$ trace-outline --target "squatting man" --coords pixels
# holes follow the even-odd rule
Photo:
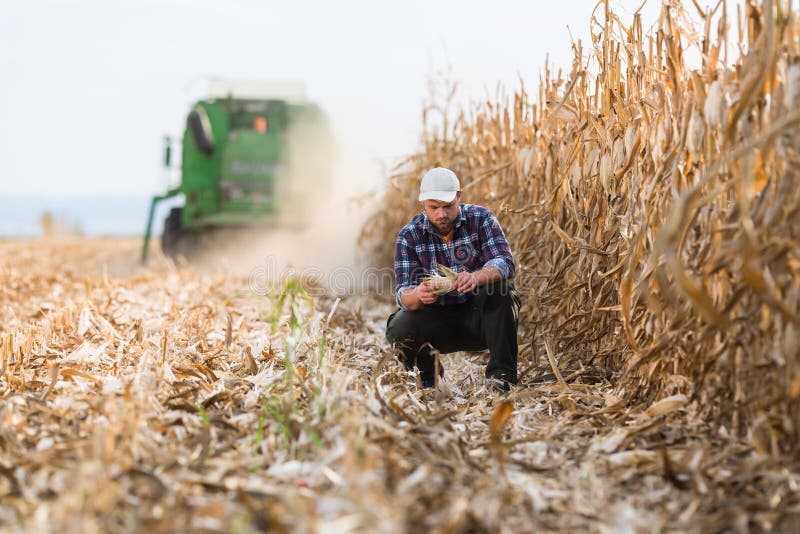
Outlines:
[[[396,283],[396,300],[399,307],[387,320],[386,338],[398,351],[399,358],[408,370],[418,368],[423,388],[434,387],[436,373],[444,377],[444,367],[440,362],[437,370],[434,351],[444,354],[459,351],[478,351],[488,349],[491,355],[484,374],[496,389],[504,392],[517,383],[517,324],[520,301],[510,281],[515,272],[514,260],[506,238],[495,216],[488,208],[459,202],[462,196],[459,178],[449,169],[438,167],[428,171],[421,180],[419,197],[423,210],[400,230],[395,246],[394,266]],[[439,266],[444,266],[457,273],[450,292],[438,297],[425,278],[439,274]]]

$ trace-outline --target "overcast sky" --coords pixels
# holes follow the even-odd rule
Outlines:
[[[305,83],[308,97],[320,104],[330,117],[338,137],[352,155],[369,162],[370,169],[360,182],[378,182],[380,169],[394,163],[417,147],[428,77],[450,65],[463,100],[477,100],[495,91],[498,81],[512,92],[520,75],[534,90],[547,53],[553,64],[569,69],[571,58],[569,27],[574,37],[587,42],[590,14],[597,0],[525,1],[371,1],[139,0],[128,2],[108,0],[1,0],[0,5],[0,194],[89,194],[148,195],[162,191],[166,183],[160,168],[162,135],[180,136],[186,113],[195,99],[202,97],[208,77],[299,80]],[[642,0],[620,0],[611,3],[626,22]],[[650,0],[644,18],[646,28],[652,24],[660,2]]]

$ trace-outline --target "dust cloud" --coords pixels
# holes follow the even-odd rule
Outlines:
[[[358,249],[357,242],[359,234],[366,220],[378,205],[378,191],[382,178],[379,170],[357,143],[337,140],[333,143],[318,137],[310,128],[299,128],[289,142],[290,175],[279,178],[278,194],[281,199],[280,218],[275,225],[256,228],[217,230],[212,238],[202,242],[197,254],[190,261],[193,267],[206,271],[224,271],[249,278],[251,291],[267,293],[293,276],[297,276],[311,287],[318,285],[339,295],[362,293],[368,289],[383,294],[391,294],[394,279],[391,271],[372,269]]]

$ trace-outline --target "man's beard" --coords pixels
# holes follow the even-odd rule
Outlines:
[[[434,228],[438,234],[443,235],[447,235],[453,230],[455,221],[449,221],[445,223],[438,223],[431,221]]]

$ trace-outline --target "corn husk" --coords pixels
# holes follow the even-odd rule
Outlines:
[[[438,268],[445,276],[434,275],[423,278],[423,283],[433,288],[433,293],[438,296],[446,294],[453,291],[458,274],[458,273],[444,265],[439,265]]]

